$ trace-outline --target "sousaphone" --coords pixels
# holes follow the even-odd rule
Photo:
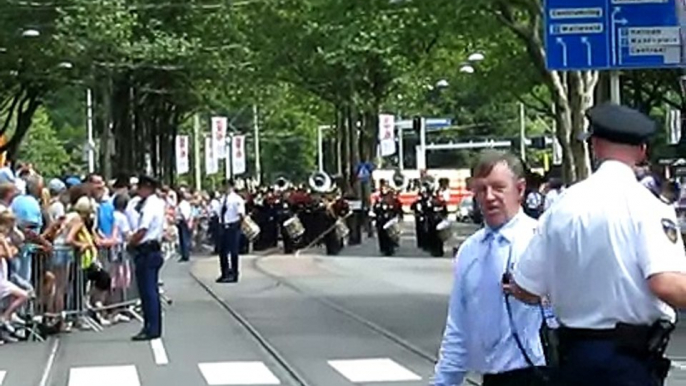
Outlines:
[[[396,192],[400,192],[405,190],[407,187],[409,183],[409,181],[400,170],[396,170],[393,175],[390,182],[391,186]]]
[[[332,178],[326,173],[321,171],[312,174],[309,179],[309,185],[313,191],[320,193],[328,193],[332,191],[334,186]]]

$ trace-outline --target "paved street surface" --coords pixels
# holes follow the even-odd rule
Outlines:
[[[242,276],[238,284],[215,284],[219,266],[216,258],[196,257],[191,264],[168,263],[164,271],[166,292],[175,302],[166,308],[164,338],[155,342],[134,343],[128,339],[141,328],[134,322],[107,327],[103,332],[74,332],[46,342],[13,344],[0,347],[0,386],[147,386],[264,385],[329,386],[371,385],[388,386],[429,385],[444,324],[452,278],[452,260],[429,258],[412,247],[411,240],[401,249],[402,257],[380,258],[374,254],[347,256],[362,251],[375,251],[374,240],[369,240],[355,252],[347,250],[344,256],[333,257],[311,254],[296,256],[275,255],[243,257]],[[686,327],[680,326],[669,353],[677,361],[668,385],[686,385]]]

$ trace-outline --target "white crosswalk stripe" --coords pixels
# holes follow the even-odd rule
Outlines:
[[[267,367],[263,362],[216,362],[214,363],[200,363],[198,366],[205,380],[209,386],[247,385],[279,385],[280,381]]]
[[[0,386],[2,386],[5,377],[7,372],[5,371],[0,370]]]
[[[352,383],[386,382],[417,381],[422,379],[420,376],[400,365],[391,359],[387,358],[379,358],[375,359],[334,360],[327,363]]]
[[[131,365],[127,366],[110,366],[90,367],[70,368],[68,386],[91,386],[95,385],[102,386],[141,386],[136,366]]]

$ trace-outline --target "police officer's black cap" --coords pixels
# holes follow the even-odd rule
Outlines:
[[[618,144],[637,145],[645,144],[657,131],[657,123],[644,114],[638,111],[625,106],[618,105],[613,103],[605,103],[587,110],[586,115],[590,124],[588,132],[581,135],[579,139],[584,141],[593,136]]]
[[[225,187],[234,187],[235,185],[235,183],[233,179],[225,179],[222,181],[222,185]]]
[[[160,185],[158,180],[151,176],[146,175],[143,175],[139,176],[137,185],[139,188],[143,187],[147,187],[155,189],[157,189]]]

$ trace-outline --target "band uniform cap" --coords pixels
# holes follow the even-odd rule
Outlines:
[[[139,176],[137,185],[139,188],[142,187],[149,187],[155,189],[159,187],[159,183],[158,180],[151,176],[145,175],[141,175],[143,176]]]
[[[611,103],[605,103],[587,110],[586,115],[590,125],[588,131],[579,136],[580,141],[584,141],[593,136],[604,139],[611,142],[630,145],[640,145],[646,143],[657,131],[657,123],[644,114],[634,109],[624,106]]]

